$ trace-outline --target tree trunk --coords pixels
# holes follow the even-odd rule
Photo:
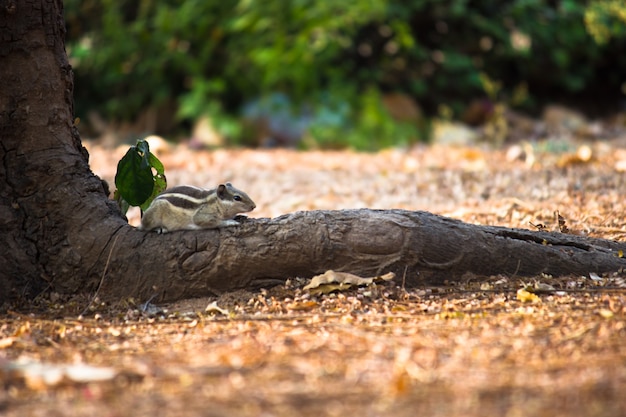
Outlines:
[[[118,230],[127,227],[119,211],[107,198],[107,186],[89,170],[87,153],[73,124],[73,75],[64,50],[64,25],[61,1],[3,1],[0,11],[0,91],[0,136],[2,143],[0,173],[0,272],[0,301],[22,296],[31,297],[48,288],[72,292],[93,287],[93,283],[102,271],[109,241]]]
[[[404,277],[408,285],[457,278],[468,272],[480,275],[502,274],[524,276],[544,272],[554,275],[617,271],[626,267],[620,251],[626,251],[626,244],[561,234],[471,225],[425,212],[360,210],[299,212],[274,219],[249,219],[240,226],[214,230],[177,232],[161,235],[141,231],[129,226],[114,203],[108,199],[108,187],[89,170],[88,157],[73,123],[73,79],[63,45],[64,31],[61,2],[5,2],[0,14],[0,84],[0,139],[0,247],[0,302],[19,298],[28,299],[47,289],[63,293],[94,292],[101,284],[100,295],[104,298],[134,297],[144,300],[154,295],[161,301],[219,293],[245,287],[271,285],[294,276],[308,277],[332,269],[364,275],[393,271]]]

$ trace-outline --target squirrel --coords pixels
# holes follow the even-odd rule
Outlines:
[[[149,231],[156,230],[158,234],[179,230],[193,230],[217,228],[238,225],[234,218],[239,213],[252,211],[256,206],[250,197],[244,192],[237,189],[230,183],[224,183],[214,189],[208,190],[191,186],[177,186],[165,191],[157,196],[144,213],[141,222],[139,229]]]

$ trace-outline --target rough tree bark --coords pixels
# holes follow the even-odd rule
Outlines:
[[[163,235],[142,232],[128,225],[114,203],[108,199],[109,187],[89,170],[88,157],[73,121],[73,77],[64,49],[64,27],[61,1],[0,1],[0,139],[0,302],[18,298],[25,300],[47,290],[65,293],[94,292],[102,282],[100,293],[103,298],[134,297],[144,300],[156,294],[158,300],[171,300],[217,293],[244,287],[270,285],[294,276],[310,276],[332,269],[366,275],[390,271],[406,276],[406,284],[455,278],[469,271],[479,275],[503,274],[523,276],[545,272],[555,275],[615,271],[626,267],[626,259],[617,256],[619,250],[626,251],[626,244],[566,235],[470,225],[424,212],[359,210],[351,211],[300,212],[273,219],[250,219],[240,227],[216,230],[179,232]]]

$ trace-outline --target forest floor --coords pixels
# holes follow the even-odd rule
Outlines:
[[[8,416],[346,416],[449,416],[454,415],[477,416],[613,416],[626,415],[626,272],[603,276],[480,277],[436,287],[404,288],[400,279],[366,286],[315,292],[304,289],[309,277],[294,277],[281,286],[143,308],[138,300],[123,300],[115,304],[92,301],[89,295],[69,300],[51,293],[33,303],[32,311],[10,310],[0,318],[0,414]],[[190,184],[208,187],[227,180],[250,194],[258,208],[249,217],[272,217],[298,210],[362,208],[395,208],[429,211],[472,223],[580,234],[626,241],[626,141],[582,142],[555,140],[543,143],[511,145],[496,151],[481,147],[425,146],[367,154],[346,151],[238,150],[197,151],[155,143],[151,146],[164,163],[169,185]],[[87,143],[93,171],[112,185],[116,164],[128,147],[113,150]],[[130,212],[129,221],[136,226],[139,214]]]

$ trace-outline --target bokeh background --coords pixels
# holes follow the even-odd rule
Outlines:
[[[130,143],[151,133],[205,147],[232,145],[373,150],[431,140],[443,120],[478,129],[480,139],[499,145],[517,135],[528,136],[540,134],[534,125],[525,130],[527,120],[541,117],[547,106],[558,104],[591,118],[610,117],[624,113],[626,96],[626,3],[622,0],[510,0],[497,2],[489,0],[364,0],[340,1],[280,0],[144,0],[140,1],[65,0],[68,54],[75,72],[76,115],[81,119],[80,132],[87,137],[113,136],[112,140]]]

